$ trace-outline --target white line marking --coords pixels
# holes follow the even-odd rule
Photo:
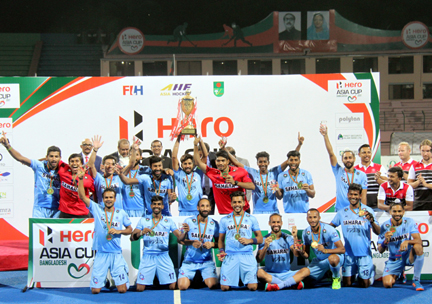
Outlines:
[[[180,290],[174,290],[174,304],[181,304],[181,297]]]

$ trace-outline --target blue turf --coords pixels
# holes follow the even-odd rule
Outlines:
[[[301,290],[285,290],[274,292],[267,292],[260,290],[252,293],[244,288],[226,292],[220,290],[198,289],[192,289],[181,292],[181,303],[186,304],[240,304],[257,303],[270,304],[289,303],[298,304],[315,302],[328,304],[335,303],[351,304],[362,303],[377,303],[381,304],[392,303],[408,304],[415,303],[429,304],[432,297],[432,285],[430,281],[422,282],[426,290],[422,292],[418,292],[413,289],[409,280],[406,285],[398,284],[393,289],[385,289],[380,282],[375,282],[374,286],[367,289],[353,288],[342,288],[338,290],[332,290],[329,283],[316,288]],[[0,303],[64,303],[71,304],[78,303],[82,304],[89,303],[139,303],[152,301],[156,304],[174,303],[173,291],[165,290],[147,290],[142,293],[129,291],[125,294],[119,294],[115,291],[110,292],[106,291],[98,295],[92,295],[89,288],[31,289],[23,294],[22,290],[26,285],[27,271],[12,271],[10,272],[0,272]]]

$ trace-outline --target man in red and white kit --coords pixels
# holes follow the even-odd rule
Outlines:
[[[420,149],[422,160],[411,167],[409,173],[408,179],[408,183],[415,189],[414,192],[415,195],[414,200],[414,206],[413,210],[432,210],[432,146],[432,142],[428,139],[424,139],[420,145]]]
[[[387,180],[386,173],[387,175],[387,170],[384,166],[380,164],[376,164],[372,162],[372,153],[371,148],[369,144],[364,144],[358,148],[358,153],[361,160],[361,163],[355,166],[354,168],[365,173],[367,177],[367,205],[375,211],[379,211],[377,201],[377,197],[379,186]]]
[[[403,205],[405,210],[409,211],[413,210],[414,192],[412,187],[406,183],[401,181],[403,176],[403,170],[399,167],[393,167],[388,170],[388,181],[381,184],[379,189],[378,198],[378,205],[379,209],[386,211],[390,211],[390,205],[393,203],[399,203]]]
[[[395,166],[401,167],[404,172],[403,179],[404,181],[408,181],[408,175],[410,167],[418,162],[414,160],[410,157],[411,149],[410,145],[406,142],[402,142],[399,144],[398,151],[398,155],[401,161],[395,164]]]
[[[60,212],[60,218],[87,218],[91,217],[91,214],[85,203],[78,197],[78,170],[83,164],[83,159],[81,154],[73,154],[69,156],[68,164],[60,160],[58,173],[61,185],[60,190],[59,208]],[[85,174],[83,179],[86,197],[89,197],[89,193],[95,191],[93,178],[89,175]]]
[[[254,190],[255,186],[245,169],[232,166],[229,166],[229,154],[225,151],[220,151],[216,153],[216,163],[217,169],[207,166],[200,158],[198,150],[198,145],[200,142],[200,138],[196,137],[194,141],[194,159],[199,168],[205,173],[212,182],[215,201],[219,214],[228,214],[234,211],[232,210],[230,194],[237,191],[242,191],[246,194],[246,190]],[[249,205],[246,200],[244,208],[245,211],[249,210]]]

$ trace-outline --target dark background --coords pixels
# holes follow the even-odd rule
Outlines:
[[[243,28],[257,23],[274,11],[299,11],[303,12],[334,9],[344,17],[349,20],[364,26],[378,29],[401,30],[405,24],[411,21],[420,21],[432,27],[432,0],[391,0],[361,0],[323,0],[319,1],[305,0],[290,1],[286,0],[176,0],[74,0],[70,1],[58,0],[33,1],[21,0],[7,0],[0,3],[1,19],[0,33],[78,33],[88,30],[102,30],[106,32],[117,32],[128,26],[136,27],[148,35],[171,35],[173,30],[178,25],[188,21],[188,34],[199,34],[223,32],[223,23],[230,25],[234,21]]]

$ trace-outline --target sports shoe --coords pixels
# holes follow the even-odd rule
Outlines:
[[[341,278],[339,277],[333,277],[332,289],[340,289],[341,287]]]
[[[276,284],[272,284],[266,283],[265,288],[266,291],[276,291],[280,290],[279,286]]]
[[[407,283],[407,280],[405,272],[403,272],[402,275],[402,283],[405,284]]]
[[[412,282],[412,286],[414,287],[416,291],[424,291],[424,287],[420,284],[420,281],[414,280]]]
[[[301,290],[304,289],[304,284],[301,280],[300,282],[293,286],[294,287],[293,289]]]

